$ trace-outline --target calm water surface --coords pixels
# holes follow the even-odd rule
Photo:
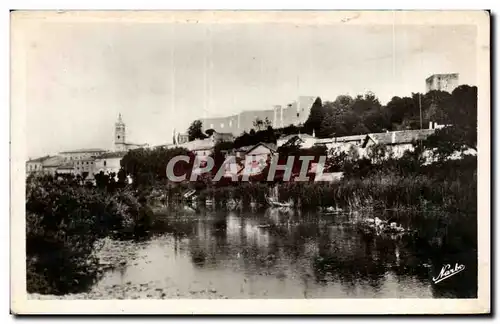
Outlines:
[[[472,251],[449,251],[431,250],[414,239],[404,238],[372,236],[358,232],[353,224],[362,214],[350,214],[321,215],[316,213],[282,213],[270,209],[265,212],[255,213],[224,212],[176,213],[161,215],[155,235],[137,249],[135,256],[122,267],[106,273],[98,285],[121,285],[151,282],[158,288],[174,285],[185,291],[212,290],[229,298],[424,298],[475,297],[477,293],[476,253]],[[455,264],[455,262],[466,264],[466,270],[437,284],[432,283],[432,277],[437,275],[445,263]]]

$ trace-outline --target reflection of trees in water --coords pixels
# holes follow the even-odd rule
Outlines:
[[[360,285],[372,287],[376,290],[383,284],[387,273],[391,271],[398,280],[404,280],[410,277],[422,282],[430,282],[431,276],[429,264],[433,264],[434,276],[441,266],[439,258],[444,253],[438,249],[431,249],[426,240],[413,237],[400,237],[378,236],[357,232],[349,222],[349,215],[319,215],[315,213],[286,213],[267,210],[265,214],[245,213],[213,213],[177,218],[168,222],[164,227],[176,237],[188,237],[191,260],[197,266],[213,266],[236,267],[252,273],[260,274],[264,273],[275,274],[283,269],[291,269],[306,286],[310,280],[325,284],[332,281],[340,282],[346,290],[353,290]],[[476,286],[453,288],[441,283],[433,289],[435,296],[449,296],[474,295],[471,291],[477,292]],[[389,215],[383,218],[398,219],[398,223],[406,222],[401,218]],[[465,276],[473,277],[474,271],[466,272]],[[476,284],[474,278],[469,281]]]
[[[339,281],[348,289],[353,289],[354,284],[367,284],[376,289],[380,288],[388,271],[392,271],[399,277],[414,276],[415,269],[408,265],[407,261],[411,260],[411,253],[407,250],[403,241],[393,239],[389,237],[379,236],[363,235],[352,230],[340,227],[331,227],[329,232],[318,238],[318,253],[313,260],[313,265],[315,277],[318,282]]]

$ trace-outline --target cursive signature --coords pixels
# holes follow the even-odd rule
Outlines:
[[[437,277],[432,277],[433,282],[437,284],[438,283],[462,271],[465,269],[465,265],[461,264],[455,263],[455,267],[451,269],[451,265],[449,264],[444,265],[441,270]]]

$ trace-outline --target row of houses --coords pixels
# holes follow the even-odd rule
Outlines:
[[[408,130],[328,138],[320,139],[308,134],[295,134],[284,136],[278,139],[276,143],[259,143],[254,145],[236,148],[225,152],[226,156],[231,155],[236,157],[238,161],[238,172],[245,168],[250,167],[245,165],[245,161],[255,164],[267,162],[270,156],[276,154],[279,148],[289,144],[305,149],[321,146],[325,147],[330,154],[343,152],[348,153],[354,153],[359,157],[367,156],[370,148],[376,145],[385,145],[393,157],[399,158],[406,152],[413,149],[413,142],[424,140],[435,132],[438,126],[431,124],[429,129]],[[54,174],[72,174],[84,176],[89,180],[93,180],[94,175],[101,172],[108,174],[119,172],[121,159],[126,155],[126,151],[107,151],[100,149],[81,149],[62,152],[55,156],[47,156],[27,161],[26,166],[27,173]],[[206,158],[214,152],[215,145],[221,141],[229,142],[234,140],[233,135],[214,132],[209,138],[167,145],[166,148],[182,147],[192,152],[198,157],[202,159]],[[245,159],[250,155],[253,159]]]
[[[259,163],[263,161],[267,161],[270,155],[276,154],[279,148],[288,145],[293,145],[300,148],[305,149],[321,146],[325,147],[329,155],[343,152],[355,156],[359,158],[368,157],[371,148],[377,145],[383,145],[386,149],[386,154],[390,155],[395,158],[399,158],[403,156],[405,152],[414,150],[414,142],[422,141],[426,139],[438,129],[446,126],[430,122],[428,129],[407,130],[356,135],[340,137],[326,138],[321,139],[309,134],[293,134],[280,137],[276,143],[259,143],[255,145],[241,147],[226,151],[226,156],[230,155],[235,157],[240,161],[244,160],[246,156],[252,156],[253,163]],[[176,146],[183,147],[195,153],[197,157],[202,158],[211,155],[217,142],[216,137],[213,136],[207,139],[191,141]],[[427,152],[426,157],[430,162],[433,158],[432,152]],[[469,151],[464,154],[476,154],[472,151]],[[450,158],[460,158],[460,153],[456,156]],[[244,165],[240,163],[242,169]]]
[[[29,159],[26,163],[26,172],[28,175],[33,174],[44,174],[48,175],[61,174],[68,174],[79,175],[89,180],[94,180],[94,174],[102,172],[107,174],[116,173],[120,170],[120,161],[126,155],[126,151],[112,152],[101,149],[77,149],[79,150],[65,151],[53,156],[46,156],[34,159]]]
[[[120,162],[129,150],[134,149],[148,147],[148,144],[135,144],[126,141],[126,126],[122,119],[122,115],[119,114],[118,119],[114,126],[114,151],[96,148],[84,149],[80,149],[64,151],[52,156],[46,156],[33,159],[29,159],[26,163],[26,174],[47,174],[51,175],[58,174],[70,174],[79,175],[90,181],[94,180],[94,175],[101,172],[108,174],[114,173],[117,174],[120,169]]]

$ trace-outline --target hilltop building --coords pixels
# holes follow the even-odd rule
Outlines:
[[[243,132],[255,129],[254,122],[257,118],[264,120],[269,120],[274,129],[291,125],[296,125],[303,124],[309,116],[310,110],[316,98],[312,96],[300,96],[297,100],[284,106],[280,105],[276,105],[272,109],[266,110],[260,110],[244,111],[239,114],[225,117],[209,118],[200,119],[202,123],[203,131],[209,129],[213,129],[217,132],[222,133],[230,133],[237,137]]]
[[[426,79],[426,91],[428,92],[432,90],[445,91],[451,93],[459,84],[459,73],[454,73],[452,74],[436,74],[432,75]]]

